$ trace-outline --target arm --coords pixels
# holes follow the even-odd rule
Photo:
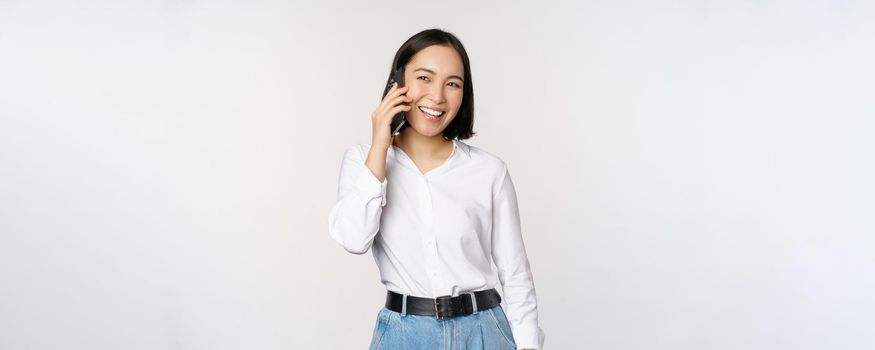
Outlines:
[[[342,161],[338,184],[337,201],[329,215],[328,224],[330,237],[338,242],[349,252],[355,254],[363,254],[369,250],[378,231],[383,207],[386,203],[386,194],[387,180],[385,176],[385,155],[386,149],[382,149],[383,155],[381,164],[378,154],[380,149],[370,151],[367,167],[362,153],[357,145],[353,145],[346,150]],[[379,180],[369,166],[381,166],[382,170],[381,175]]]
[[[538,326],[537,303],[533,280],[522,237],[517,199],[513,182],[505,164],[500,186],[493,199],[492,252],[493,259],[498,269],[498,275],[504,291],[504,295],[508,307],[506,311],[515,342],[519,348],[532,349],[542,349],[545,336],[543,330]]]

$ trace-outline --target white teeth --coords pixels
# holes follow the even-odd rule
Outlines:
[[[425,107],[421,107],[420,105],[419,109],[424,112],[430,115],[435,116],[441,116],[444,112],[433,110]]]

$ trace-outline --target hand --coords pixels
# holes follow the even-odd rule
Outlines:
[[[392,130],[390,130],[392,118],[399,112],[411,110],[412,106],[404,104],[413,100],[405,95],[409,87],[404,87],[398,88],[395,82],[392,87],[388,92],[372,115],[372,133],[373,135],[372,146],[384,146],[387,148],[392,142]]]

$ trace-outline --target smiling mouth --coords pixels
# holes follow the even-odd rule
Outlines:
[[[437,110],[422,106],[419,106],[419,110],[424,113],[427,119],[434,120],[439,120],[445,113],[445,111]]]

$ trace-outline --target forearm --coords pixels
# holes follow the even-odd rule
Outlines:
[[[386,178],[386,162],[388,149],[389,145],[379,145],[372,145],[368,153],[365,163],[366,166],[377,178],[381,182]]]

